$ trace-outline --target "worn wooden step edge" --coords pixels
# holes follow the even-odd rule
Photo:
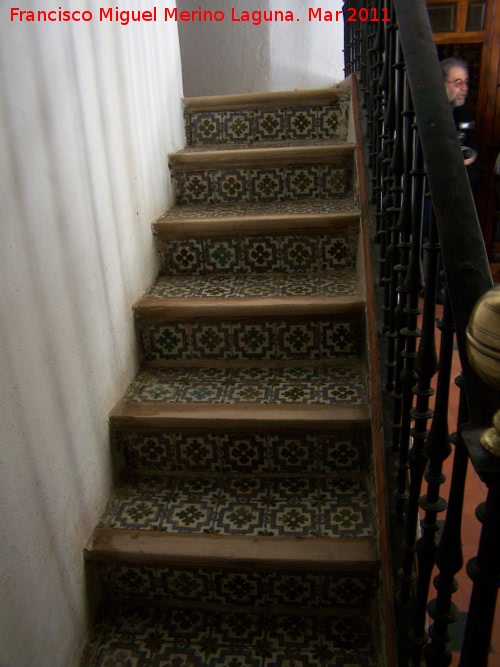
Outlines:
[[[185,430],[204,432],[211,430],[222,433],[234,432],[243,433],[267,433],[289,431],[301,431],[364,430],[370,427],[371,412],[368,404],[349,405],[251,404],[215,404],[144,402],[129,402],[122,399],[113,409],[109,416],[111,425],[123,428],[142,429]]]
[[[333,233],[359,224],[360,210],[355,208],[347,212],[288,214],[269,214],[235,215],[220,217],[208,217],[196,216],[181,218],[170,218],[167,214],[153,223],[153,229],[158,238],[176,240],[191,238],[195,235],[202,238],[211,238],[223,236],[243,236],[268,234],[277,235],[299,235]]]
[[[349,101],[349,87],[345,85],[335,87],[315,89],[259,93],[253,93],[229,95],[191,97],[183,99],[184,112],[188,115],[204,111],[219,111],[261,108],[270,108],[278,106],[311,105],[323,105],[341,100]]]
[[[227,298],[223,299],[213,298],[176,298],[144,297],[134,305],[133,310],[136,318],[169,321],[189,321],[214,320],[224,318],[225,321],[238,321],[244,319],[263,319],[292,318],[296,320],[311,317],[334,316],[359,317],[364,312],[365,298],[359,294],[354,296],[314,297],[281,297]]]
[[[157,564],[174,564],[178,566],[198,566],[252,569],[307,569],[364,573],[376,571],[380,565],[374,538],[281,538],[262,536],[257,537],[210,535],[180,535],[166,534],[159,531],[140,531],[105,528],[96,528],[85,550],[85,558],[90,561],[108,562],[112,561]]]
[[[215,169],[223,167],[242,167],[249,166],[256,167],[265,166],[307,164],[320,164],[343,165],[346,160],[353,157],[355,145],[350,143],[332,145],[324,145],[251,148],[239,147],[229,150],[217,150],[211,151],[208,146],[205,151],[187,152],[180,151],[169,156],[169,163],[172,171],[191,169]]]

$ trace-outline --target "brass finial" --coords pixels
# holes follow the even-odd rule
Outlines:
[[[475,372],[490,386],[495,389],[500,389],[500,285],[486,292],[479,300],[473,310],[466,333],[467,337],[467,351],[470,363]],[[496,456],[500,456],[500,409],[493,416],[493,427],[487,430],[481,438],[481,443],[485,449]]]

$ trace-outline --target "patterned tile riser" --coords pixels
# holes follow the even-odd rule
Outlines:
[[[207,433],[197,434],[148,431],[131,431],[116,429],[113,435],[115,445],[125,462],[126,470],[132,473],[186,472],[201,473],[218,473],[222,472],[237,473],[295,474],[299,473],[336,474],[358,473],[366,469],[365,452],[369,451],[369,435],[359,431],[319,435],[301,434],[292,435],[276,434],[227,434]]]
[[[237,167],[225,169],[187,171],[174,168],[171,174],[176,195],[176,201],[178,205],[205,204],[271,202],[310,199],[343,198],[351,193],[353,185],[353,167],[334,167],[330,165],[304,165],[300,166],[283,166],[245,169]]]
[[[361,343],[361,326],[360,322],[340,321],[325,321],[311,320],[307,322],[261,321],[252,322],[164,323],[139,320],[137,326],[142,354],[145,361],[196,360],[206,359],[231,360],[327,360],[342,357],[359,356]]]
[[[363,481],[357,476],[295,476],[207,474],[197,476],[187,475],[151,476],[128,482],[117,488],[101,521],[101,526],[109,528],[195,535],[231,535],[291,537],[373,537],[373,521],[368,495],[363,486]]]
[[[375,579],[371,576],[342,576],[326,573],[282,572],[268,572],[220,569],[197,568],[193,569],[132,563],[101,563],[96,567],[104,599],[111,601],[154,600],[170,605],[180,604],[197,608],[200,604],[236,607],[299,608],[311,611],[353,608],[368,604],[375,590]]]
[[[171,240],[157,238],[157,245],[160,261],[161,273],[165,275],[201,275],[214,273],[299,272],[329,271],[353,267],[355,263],[359,232],[356,225],[336,235],[298,236],[261,236]]]
[[[210,111],[185,114],[185,125],[188,145],[199,145],[215,143],[234,143],[251,144],[255,142],[265,142],[289,140],[313,140],[333,138],[346,139],[348,119],[348,103],[346,99],[331,105],[268,109],[266,110]]]
[[[81,667],[373,667],[377,664],[371,656],[374,652],[369,626],[365,619],[340,617],[326,618],[316,615],[281,615],[224,610],[219,612],[196,609],[165,609],[161,607],[132,607],[124,603],[108,606],[106,619],[96,625],[82,663]]]

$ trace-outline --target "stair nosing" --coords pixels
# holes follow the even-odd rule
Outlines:
[[[349,101],[349,88],[336,86],[331,88],[306,89],[293,91],[285,91],[254,93],[248,93],[229,95],[186,97],[182,100],[185,114],[189,115],[205,111],[223,111],[259,107],[263,106],[270,107],[282,104],[297,104],[298,100],[302,105],[309,101],[314,106],[323,104],[328,101]]]
[[[269,233],[269,224],[273,225],[272,232],[278,235],[291,233],[304,235],[306,233],[322,233],[335,231],[349,227],[358,222],[361,214],[359,207],[349,211],[343,211],[324,213],[291,213],[271,214],[267,213],[257,214],[236,214],[228,216],[210,217],[195,216],[179,218],[169,217],[168,213],[161,217],[153,223],[153,228],[158,238],[173,240],[183,239],[194,234],[205,237],[212,237],[230,234],[235,236],[242,235]]]
[[[337,144],[308,146],[266,147],[259,148],[236,147],[230,150],[221,150],[211,151],[208,146],[203,150],[192,152],[185,152],[181,151],[169,155],[169,164],[173,173],[187,169],[195,169],[200,168],[215,169],[227,166],[231,167],[253,165],[251,166],[286,164],[326,163],[333,164],[343,162],[346,158],[354,156],[355,144],[346,142]]]
[[[110,528],[96,528],[85,550],[85,559],[93,561],[112,561],[157,564],[168,564],[197,566],[201,565],[217,567],[248,568],[257,567],[261,568],[306,569],[313,567],[316,571],[321,570],[371,573],[379,568],[375,537],[294,538],[286,537],[171,534],[160,531],[145,531]]]
[[[368,402],[354,405],[328,405],[266,404],[244,403],[235,404],[185,403],[163,403],[159,401],[138,401],[132,402],[122,399],[110,413],[109,418],[112,425],[127,427],[141,426],[156,429],[199,429],[204,432],[212,429],[219,431],[235,430],[239,432],[267,432],[274,429],[306,430],[314,429],[319,431],[336,430],[347,430],[370,427],[371,411]]]
[[[223,318],[234,320],[253,318],[277,318],[284,317],[298,319],[310,316],[324,316],[341,315],[354,317],[362,315],[366,304],[365,296],[360,295],[350,296],[284,297],[225,298],[167,297],[143,297],[133,307],[134,315],[139,319],[174,321],[180,320],[197,321],[207,319]]]

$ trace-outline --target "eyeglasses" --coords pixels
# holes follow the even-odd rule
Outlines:
[[[469,79],[464,80],[460,79],[456,79],[452,81],[448,80],[447,79],[447,83],[452,84],[455,88],[459,89],[462,88],[468,88],[469,86]]]

